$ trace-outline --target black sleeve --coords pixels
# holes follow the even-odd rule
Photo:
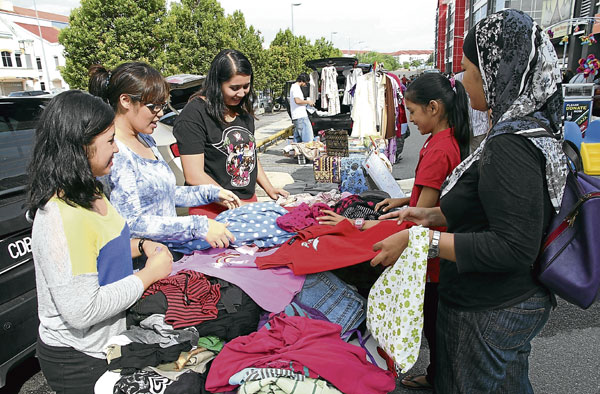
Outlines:
[[[542,241],[546,205],[543,199],[548,199],[545,185],[544,156],[530,141],[523,137],[515,135],[502,135],[489,140],[481,159],[480,176],[478,186],[478,193],[489,224],[489,230],[484,232],[455,234],[454,243],[459,273],[472,272],[507,272],[527,269],[535,261]]]
[[[173,129],[173,134],[177,141],[180,155],[187,155],[200,154],[204,153],[207,137],[206,125],[202,115],[202,107],[199,102],[199,99],[194,99],[186,105],[176,119]]]

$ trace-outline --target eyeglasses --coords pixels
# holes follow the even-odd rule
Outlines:
[[[161,111],[165,112],[168,108],[168,103],[166,102],[162,104],[148,103],[143,105],[148,108],[152,113],[156,114],[160,112]],[[141,96],[139,95],[135,95],[129,94],[128,96],[133,100],[137,101],[141,101]]]
[[[159,113],[161,111],[165,112],[166,111],[168,107],[168,103],[158,104],[149,103],[144,105],[146,107],[152,112],[155,114]]]

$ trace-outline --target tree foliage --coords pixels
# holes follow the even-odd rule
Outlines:
[[[263,49],[263,39],[259,31],[252,26],[247,26],[244,16],[239,10],[227,16],[217,0],[182,0],[178,3],[173,2],[168,12],[164,0],[81,0],[81,6],[72,12],[70,25],[61,32],[58,40],[65,48],[66,63],[62,75],[72,88],[86,88],[88,80],[87,71],[90,65],[100,63],[111,69],[124,61],[137,60],[148,62],[166,75],[182,73],[206,74],[213,58],[222,49],[231,48],[240,50],[251,60],[255,74],[255,86],[257,90],[272,89],[279,91],[285,81],[296,78],[300,72],[309,72],[303,62],[313,59],[341,56],[341,51],[324,38],[316,39],[314,44],[304,36],[294,36],[289,29],[279,31],[268,49]]]
[[[379,63],[383,63],[385,68],[388,70],[396,70],[400,68],[400,64],[398,62],[394,57],[390,55],[373,52],[369,52],[367,53],[359,53],[357,56],[359,62],[364,63],[371,63],[371,64],[375,62]]]
[[[108,67],[112,67],[126,60],[139,60],[153,63],[163,52],[164,37],[161,33],[161,24],[156,22],[164,19],[166,12],[165,0],[82,0],[79,8],[73,10],[70,16],[70,26],[62,30],[59,36],[59,42],[63,45],[66,63],[61,75],[72,88],[87,88],[88,78],[87,70],[91,65],[100,63]]]

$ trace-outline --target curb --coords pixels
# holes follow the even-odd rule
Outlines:
[[[292,125],[282,130],[267,138],[262,140],[257,143],[257,149],[260,151],[265,149],[269,146],[281,139],[286,139],[293,135],[293,131],[294,127]]]

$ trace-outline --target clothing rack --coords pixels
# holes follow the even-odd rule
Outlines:
[[[378,110],[378,101],[377,76],[381,76],[384,72],[383,63],[374,62],[373,67],[374,76],[373,79],[373,91],[375,92],[374,97],[374,106],[376,117],[376,131],[379,132],[380,130],[381,118],[380,120],[381,115]]]

